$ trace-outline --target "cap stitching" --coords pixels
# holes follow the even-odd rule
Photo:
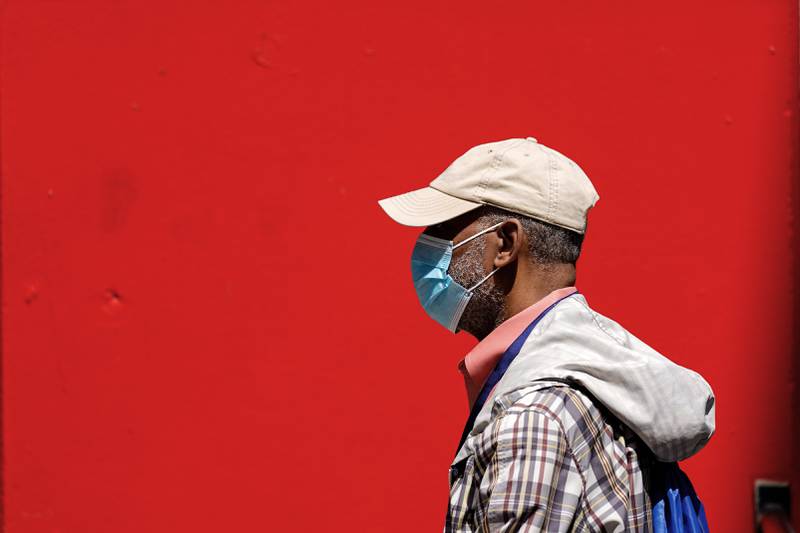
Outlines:
[[[559,185],[558,174],[554,172],[551,183],[552,195],[552,217],[554,217],[558,210],[559,200]],[[556,169],[556,162],[554,157],[551,161],[552,161],[554,171]]]
[[[419,200],[413,201],[404,195],[398,195],[396,205],[405,212],[411,214],[418,214],[422,216],[429,215],[441,212],[443,208],[449,211],[453,209],[454,205],[452,204],[445,205],[437,199],[429,203],[425,203]],[[459,200],[466,201],[443,192],[436,190],[443,194]],[[458,206],[459,210],[462,206]],[[477,207],[469,207],[473,209]]]
[[[487,175],[492,172],[496,169],[496,163],[500,155],[494,155],[489,167],[484,172],[481,176],[480,180],[478,184],[475,188],[473,194],[478,201],[483,201],[483,193],[485,189],[488,179]]]
[[[502,160],[506,153],[525,140],[526,139],[518,139],[517,141],[506,148],[502,153],[495,155],[489,168],[483,174],[474,194],[476,198],[483,202],[483,194],[488,185],[491,177],[497,170],[502,162]]]
[[[540,151],[544,154],[547,159],[547,175],[548,179],[547,186],[547,207],[544,214],[545,221],[550,222],[553,220],[552,213],[553,206],[552,191],[552,167],[553,169],[552,160],[552,154],[539,144]]]

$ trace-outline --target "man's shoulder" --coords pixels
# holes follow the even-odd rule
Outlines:
[[[595,404],[595,400],[584,390],[576,384],[561,380],[535,381],[506,393],[495,400],[493,408],[495,417],[511,417],[518,416],[531,411],[537,411],[557,421],[568,421],[570,417],[583,416],[588,412],[600,414],[599,407]]]
[[[625,452],[625,448],[636,440],[635,435],[626,428],[598,401],[586,390],[574,383],[554,381],[533,383],[506,394],[495,402],[495,430],[499,441],[513,437],[522,431],[548,433],[554,438],[562,439],[568,446],[568,452],[582,456],[601,453],[619,454]]]

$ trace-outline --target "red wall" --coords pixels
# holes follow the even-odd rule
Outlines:
[[[425,185],[469,146],[529,134],[576,159],[593,180],[602,198],[592,212],[577,284],[591,304],[676,361],[702,372],[717,392],[717,434],[700,454],[686,462],[715,531],[746,532],[752,529],[752,484],[755,477],[785,478],[798,469],[791,403],[795,385],[793,318],[798,166],[798,8],[794,1],[677,1],[643,5],[618,2],[270,2],[2,1],[1,111],[4,485],[7,532],[440,531],[447,498],[447,470],[468,412],[456,363],[475,342],[464,334],[453,336],[423,315],[410,282],[409,255],[419,229],[397,226],[378,208],[377,199]]]

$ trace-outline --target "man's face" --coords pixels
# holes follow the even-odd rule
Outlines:
[[[497,248],[497,236],[495,232],[489,232],[474,239],[454,250],[448,272],[456,282],[468,289],[476,284],[494,269],[493,261]],[[458,327],[481,339],[494,329],[498,320],[504,313],[505,295],[495,282],[498,272],[476,288],[459,322]],[[489,225],[478,220],[481,210],[477,209],[445,222],[427,227],[424,233],[440,238],[452,241],[456,245]]]

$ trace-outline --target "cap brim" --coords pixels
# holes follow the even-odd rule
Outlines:
[[[465,200],[452,196],[430,187],[420,189],[383,199],[377,202],[392,219],[401,224],[409,226],[427,226],[440,223],[482,206],[483,204]]]

